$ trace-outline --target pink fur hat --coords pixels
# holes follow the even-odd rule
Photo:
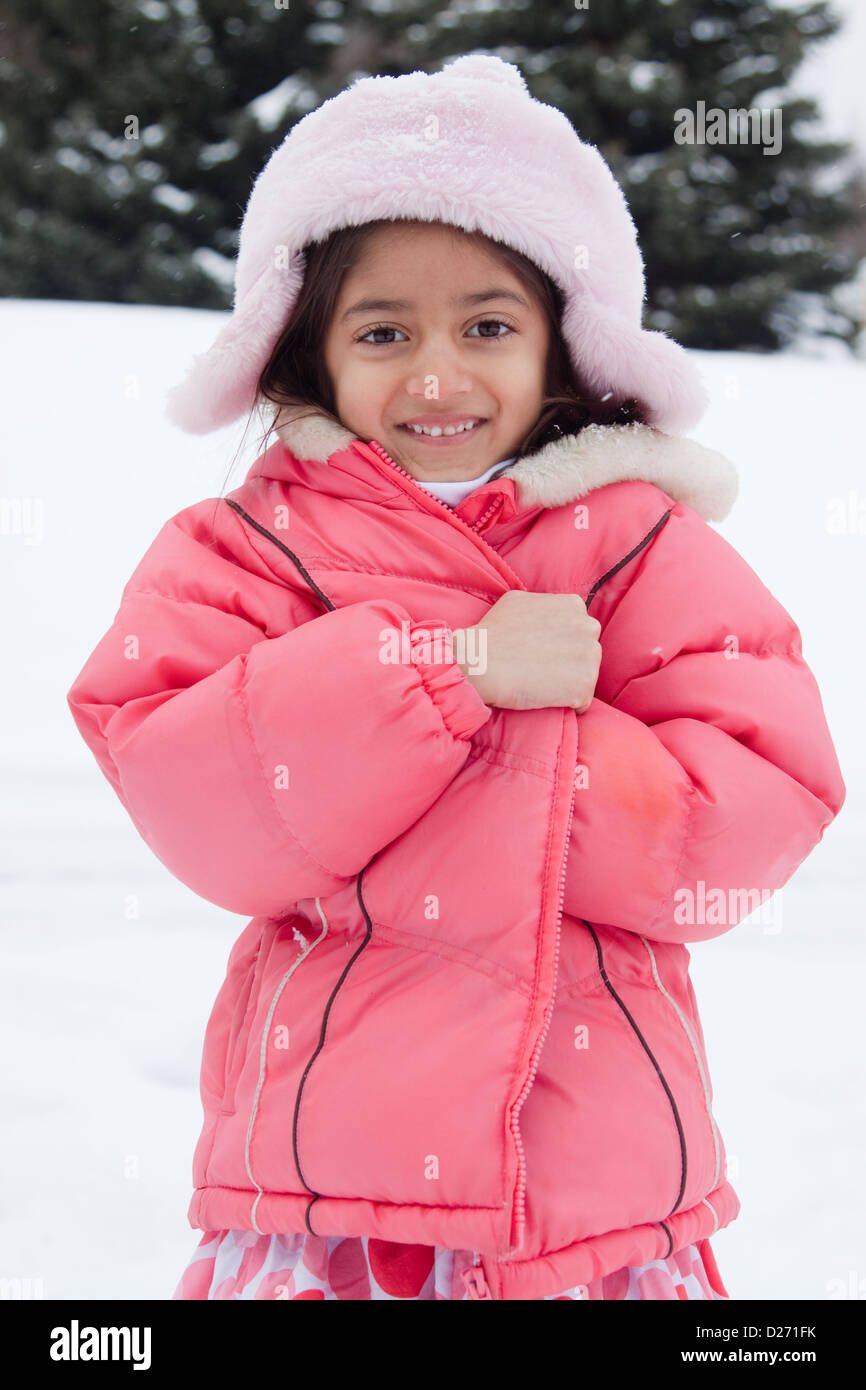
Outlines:
[[[166,411],[175,424],[189,433],[203,433],[229,424],[254,406],[259,376],[292,313],[305,275],[304,245],[323,240],[335,229],[385,218],[437,221],[482,233],[525,254],[560,286],[565,298],[561,332],[582,385],[598,397],[637,398],[649,424],[670,434],[687,430],[702,416],[708,402],[700,377],[683,348],[664,334],[640,327],[645,280],[636,231],[622,191],[597,148],[582,142],[562,111],[532,98],[517,67],[494,56],[464,55],[433,74],[417,71],[397,77],[375,76],[360,79],[297,122],[256,177],[241,226],[232,314],[208,351],[194,358],[183,381],[169,391]]]

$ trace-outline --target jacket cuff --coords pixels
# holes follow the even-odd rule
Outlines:
[[[409,638],[413,662],[429,695],[437,707],[448,730],[455,738],[467,739],[491,717],[492,710],[482,699],[453,656],[452,629],[439,620],[426,620],[409,624]]]

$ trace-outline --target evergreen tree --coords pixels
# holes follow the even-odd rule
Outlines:
[[[236,253],[238,225],[254,176],[287,128],[319,100],[334,51],[333,37],[316,33],[306,5],[281,8],[262,0],[77,0],[73,6],[62,0],[0,0],[3,57],[0,61],[0,294],[224,308],[230,301],[228,260]],[[273,132],[255,104],[282,83],[286,94],[273,102],[279,123]],[[293,88],[290,80],[297,69],[308,74],[308,83]]]
[[[855,219],[853,183],[841,164],[848,147],[814,137],[815,105],[789,96],[790,82],[811,45],[839,28],[826,0],[793,10],[763,0],[576,0],[573,5],[455,0],[454,5],[400,0],[92,0],[0,0],[3,52],[0,62],[0,294],[227,307],[239,222],[254,176],[293,122],[359,75],[436,69],[462,52],[488,51],[518,64],[533,95],[562,109],[583,138],[598,146],[623,186],[636,222],[647,267],[646,327],[662,328],[689,346],[772,349],[792,340],[806,321],[819,330],[853,343],[856,330],[849,314],[830,305],[830,292],[853,277],[858,257],[848,237]],[[782,145],[773,155],[728,124],[725,143],[680,143],[685,112],[698,113],[706,110],[781,109]]]

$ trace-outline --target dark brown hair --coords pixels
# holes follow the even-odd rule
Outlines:
[[[395,225],[403,219],[382,219],[336,230],[322,242],[306,245],[304,280],[289,324],[283,331],[258,379],[256,406],[273,405],[272,417],[259,446],[264,447],[282,406],[295,406],[301,414],[323,413],[343,425],[336,412],[334,390],[324,360],[323,345],[343,279],[361,258],[366,242],[376,228]],[[467,233],[455,227],[455,233],[470,237],[503,261],[546,313],[550,327],[544,394],[538,419],[516,449],[515,458],[523,457],[562,435],[577,433],[588,425],[641,422],[640,408],[636,400],[594,400],[578,383],[560,330],[565,297],[557,284],[538,266],[519,252],[478,232]]]

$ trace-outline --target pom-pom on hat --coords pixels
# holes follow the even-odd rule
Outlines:
[[[517,67],[494,56],[464,55],[437,72],[361,78],[302,118],[274,150],[255,181],[241,225],[232,314],[208,350],[194,358],[184,380],[169,391],[166,413],[188,433],[204,433],[231,423],[255,405],[258,379],[291,315],[304,279],[304,245],[322,241],[337,228],[390,218],[441,222],[482,233],[523,253],[552,278],[564,294],[562,334],[581,385],[598,399],[638,400],[647,423],[672,434],[694,426],[709,402],[702,381],[684,349],[665,334],[640,327],[646,280],[635,227],[621,189],[597,148],[581,140],[564,113],[531,97]]]

